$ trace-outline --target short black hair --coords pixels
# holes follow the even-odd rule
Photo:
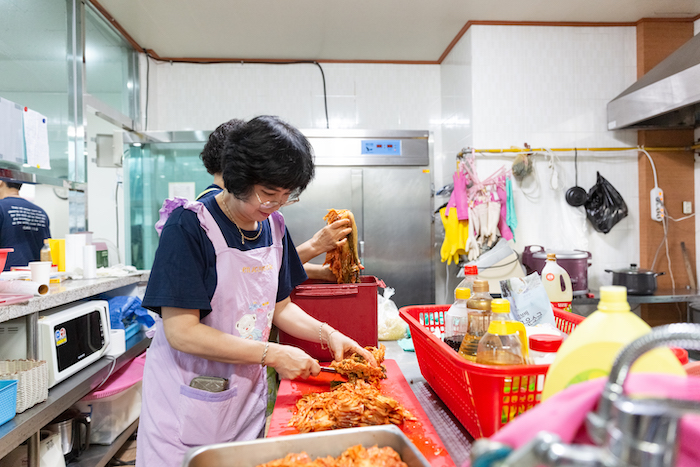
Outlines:
[[[222,160],[223,177],[225,188],[237,198],[245,199],[252,193],[254,185],[261,185],[275,189],[279,188],[289,190],[295,195],[300,194],[314,177],[313,149],[305,136],[297,129],[275,116],[262,115],[254,118],[230,133],[227,139]]]
[[[231,119],[217,127],[210,135],[200,155],[200,157],[208,173],[212,175],[222,172],[221,159],[228,134],[246,123],[240,119]]]
[[[5,182],[8,187],[9,188],[16,189],[20,189],[22,185],[22,183],[20,183],[5,181],[7,182]]]

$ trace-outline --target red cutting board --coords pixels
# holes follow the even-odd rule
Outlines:
[[[425,413],[395,361],[388,359],[383,362],[387,371],[387,379],[382,380],[380,384],[381,393],[398,401],[418,419],[415,421],[407,421],[398,426],[421,452],[433,467],[454,467],[454,464],[437,433]],[[319,377],[311,378],[307,380],[282,380],[279,389],[267,436],[272,437],[299,433],[296,428],[287,425],[296,409],[296,402],[305,394],[316,392],[330,391],[330,381],[334,379],[343,381],[342,377],[333,374],[321,373]]]

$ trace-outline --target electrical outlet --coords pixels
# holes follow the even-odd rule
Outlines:
[[[692,202],[690,201],[683,201],[682,204],[682,210],[683,214],[692,214]]]
[[[650,192],[650,196],[651,216],[652,220],[661,222],[665,216],[664,205],[663,190],[658,187],[654,187]]]

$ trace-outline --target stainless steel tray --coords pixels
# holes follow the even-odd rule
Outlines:
[[[394,449],[409,467],[431,467],[426,459],[398,427],[391,425],[354,428],[276,437],[249,441],[217,444],[189,449],[185,456],[182,467],[253,467],[285,456],[290,453],[307,452],[312,458],[330,456],[337,457],[349,447],[360,444],[367,448],[376,445],[380,447],[388,446]]]

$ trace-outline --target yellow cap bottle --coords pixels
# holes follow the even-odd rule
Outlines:
[[[575,328],[560,348],[546,375],[542,396],[543,400],[573,384],[608,375],[615,359],[622,347],[650,331],[650,326],[632,312],[627,301],[627,291],[625,287],[617,286],[605,286],[600,288],[600,299],[597,310],[589,316]],[[681,375],[686,374],[680,362],[669,348],[658,348],[647,353],[635,362],[631,369],[632,372],[651,372]]]

